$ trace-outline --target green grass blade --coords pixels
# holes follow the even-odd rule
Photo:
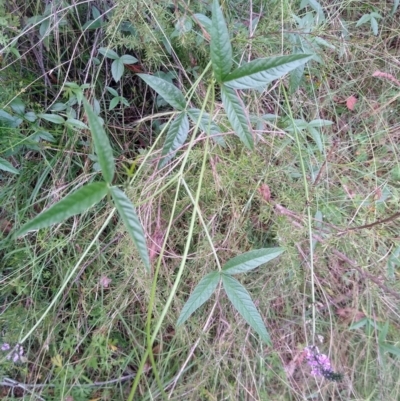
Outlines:
[[[224,84],[234,89],[256,89],[261,88],[276,79],[280,78],[289,72],[297,68],[312,59],[313,55],[303,54],[293,54],[293,55],[274,57],[254,60],[239,67],[224,78]]]
[[[245,320],[261,337],[263,341],[269,345],[271,345],[270,337],[263,322],[262,318],[252,300],[246,289],[234,278],[225,274],[222,274],[222,278],[223,286],[229,299],[233,305]]]
[[[127,230],[134,242],[139,252],[141,258],[147,270],[150,271],[150,261],[144,232],[141,224],[139,220],[135,209],[132,203],[123,191],[116,187],[111,187],[110,189],[113,200],[121,218],[124,223]]]
[[[112,149],[107,135],[102,125],[98,116],[96,116],[91,107],[85,98],[83,100],[84,107],[88,118],[89,125],[93,140],[100,167],[105,180],[109,184],[111,184],[114,176],[115,170],[115,164]]]
[[[104,182],[96,182],[84,186],[70,194],[47,210],[43,212],[20,228],[15,235],[16,237],[24,235],[29,231],[48,227],[54,224],[60,223],[68,218],[86,211],[101,200],[108,192],[108,185]]]
[[[195,288],[193,292],[185,304],[178,319],[177,324],[178,326],[183,324],[191,315],[209,299],[215,290],[219,282],[220,278],[220,274],[217,270],[204,276]]]
[[[221,87],[221,96],[224,107],[227,114],[228,119],[232,126],[236,134],[244,144],[247,148],[252,149],[254,148],[253,138],[250,127],[250,123],[247,116],[244,105],[241,100],[233,89],[226,87],[223,84]]]
[[[284,248],[265,248],[247,252],[237,256],[229,260],[222,268],[222,272],[230,275],[242,273],[250,271],[274,259],[284,252]]]
[[[14,167],[11,163],[4,159],[0,157],[0,170],[6,171],[15,174],[19,174],[19,171],[15,168]]]
[[[164,146],[162,150],[162,158],[159,164],[159,168],[162,168],[175,154],[178,148],[181,147],[186,140],[188,135],[189,129],[189,121],[187,117],[186,113],[183,112],[178,114],[176,118],[172,122],[168,130],[168,131]]]
[[[232,49],[228,29],[221,9],[218,0],[214,0],[213,4],[212,13],[211,42],[210,47],[212,64],[215,77],[218,82],[222,82],[225,76],[231,71],[232,65]]]
[[[161,96],[162,96],[165,101],[178,110],[184,110],[186,107],[186,101],[184,96],[180,90],[172,84],[168,82],[161,78],[152,75],[144,74],[137,74],[140,78],[144,80],[147,84]]]

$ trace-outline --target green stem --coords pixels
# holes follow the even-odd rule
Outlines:
[[[283,90],[287,106],[288,106],[289,114],[294,130],[295,141],[297,146],[300,162],[306,199],[307,219],[309,241],[309,245],[310,261],[309,261],[311,277],[312,320],[312,344],[316,343],[315,342],[316,326],[316,316],[315,293],[314,264],[313,266],[314,252],[312,230],[311,202],[308,185],[306,167],[303,159],[302,152],[302,148],[298,129],[294,122],[294,119],[285,88],[283,86]]]

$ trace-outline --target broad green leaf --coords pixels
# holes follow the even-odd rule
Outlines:
[[[122,104],[123,104],[128,107],[130,106],[130,104],[128,100],[124,97],[119,97],[120,100]]]
[[[308,129],[308,130],[317,146],[320,153],[323,154],[324,152],[324,147],[323,142],[320,131],[317,129],[313,127],[309,126]]]
[[[204,27],[204,29],[210,34],[211,34],[212,26],[212,21],[206,16],[203,14],[197,13],[192,16]]]
[[[101,13],[99,9],[97,7],[93,6],[92,7],[92,15],[95,20],[99,18],[101,18]]]
[[[304,73],[305,65],[301,65],[295,69],[290,72],[289,83],[289,89],[291,94],[293,94],[298,88],[304,76]]]
[[[181,312],[177,322],[178,326],[183,324],[189,317],[209,299],[215,290],[219,282],[220,278],[220,274],[217,270],[204,276],[194,290],[185,304]]]
[[[111,72],[115,82],[118,82],[121,78],[123,74],[124,70],[124,63],[120,60],[122,59],[117,59],[113,61],[111,67]]]
[[[329,120],[320,119],[316,119],[311,121],[308,123],[308,126],[313,127],[319,128],[327,126],[331,126],[333,123],[333,122]]]
[[[19,171],[15,168],[14,168],[12,164],[6,160],[0,157],[0,170],[6,171],[15,174],[19,174]]]
[[[388,352],[398,357],[400,357],[400,348],[392,345],[391,344],[383,343],[385,344],[380,344],[380,347],[383,351]]]
[[[185,112],[180,112],[171,124],[168,130],[167,135],[162,152],[162,158],[159,164],[159,168],[162,168],[175,154],[178,148],[183,145],[186,140],[189,130],[189,122]]]
[[[378,34],[378,30],[379,30],[378,26],[378,22],[375,18],[371,16],[370,22],[371,26],[371,28],[375,36],[379,35]]]
[[[371,17],[372,17],[376,19],[380,19],[383,18],[379,13],[375,12],[372,12],[370,13]]]
[[[119,56],[116,52],[112,50],[107,48],[102,47],[98,49],[98,52],[104,56],[108,58],[113,59],[115,60],[119,58]]]
[[[37,114],[38,117],[55,124],[63,124],[65,121],[63,117],[58,115],[52,114]]]
[[[125,64],[133,64],[138,62],[138,59],[130,55],[124,55],[120,57],[120,60]]]
[[[336,48],[336,47],[326,40],[320,37],[316,36],[315,38],[314,36],[314,41],[319,45],[327,47],[333,50],[337,49]]]
[[[19,98],[15,98],[10,104],[11,109],[16,113],[22,115],[25,111],[25,105],[23,101]]]
[[[223,84],[221,87],[221,96],[224,107],[227,114],[228,119],[232,126],[236,134],[244,144],[244,145],[250,149],[254,149],[254,144],[249,121],[244,104],[233,89],[226,87]]]
[[[228,297],[232,304],[245,320],[261,337],[263,341],[269,345],[271,345],[271,340],[264,324],[262,318],[247,291],[237,280],[230,276],[222,273],[222,283]]]
[[[97,19],[95,20],[89,20],[82,26],[82,30],[91,30],[101,28],[104,24],[104,23],[101,19]]]
[[[161,78],[154,76],[146,74],[137,74],[140,78],[144,80],[147,84],[161,96],[163,97],[165,101],[178,110],[184,110],[186,106],[186,101],[184,96],[180,90],[172,84]]]
[[[231,71],[232,65],[232,48],[228,31],[222,11],[218,2],[218,0],[213,0],[212,16],[211,39],[210,49],[212,65],[216,80],[221,83],[227,74]]]
[[[120,100],[119,96],[115,97],[110,101],[109,110],[113,110],[116,107]]]
[[[115,96],[119,96],[117,91],[113,88],[109,87],[106,87],[107,91],[112,95]]]
[[[56,141],[53,135],[46,131],[40,130],[36,132],[30,137],[33,141],[39,142],[37,141],[42,140],[49,142],[54,142]]]
[[[353,323],[349,326],[349,330],[355,330],[365,326],[369,321],[370,320],[366,317],[358,321]]]
[[[294,55],[281,56],[262,59],[257,59],[248,63],[244,64],[232,72],[224,78],[224,84],[234,89],[257,89],[265,86],[276,79],[280,78],[289,72],[299,67],[312,59],[313,55],[305,54],[292,54]]]
[[[187,111],[189,116],[192,120],[194,124],[198,124],[200,129],[206,133],[218,144],[223,147],[227,146],[224,139],[221,135],[221,131],[218,125],[214,122],[209,114],[204,112],[202,114],[200,109],[196,109],[192,108]]]
[[[67,124],[74,127],[82,129],[88,129],[88,126],[86,124],[79,120],[72,118],[68,118],[66,122],[66,124]]]
[[[136,212],[135,207],[123,191],[116,187],[111,187],[110,189],[113,200],[121,218],[129,234],[133,240],[139,252],[141,258],[147,270],[150,271],[150,261],[144,232]]]
[[[84,186],[70,194],[47,210],[43,212],[20,228],[15,235],[17,237],[21,236],[32,230],[35,230],[51,226],[51,225],[60,223],[68,218],[86,211],[103,199],[108,192],[108,185],[104,182],[96,182]]]
[[[5,111],[0,109],[0,123],[1,123],[6,126],[11,128],[15,128],[19,126],[22,122],[23,121],[21,118],[17,117],[11,115]]]
[[[319,2],[315,0],[308,0],[308,4],[317,12],[319,21],[317,22],[324,22],[325,20],[325,15],[323,9],[323,8]]]
[[[99,117],[95,115],[91,107],[85,98],[83,100],[85,111],[87,115],[90,129],[92,136],[95,148],[96,153],[98,157],[98,162],[101,168],[102,173],[107,183],[111,184],[114,176],[115,170],[115,164],[112,149],[107,135],[101,123],[100,122]]]
[[[43,38],[48,35],[49,35],[50,31],[50,23],[51,19],[49,18],[45,19],[44,19],[42,23],[40,25],[39,29],[39,33],[41,37],[42,38]]]
[[[223,273],[231,275],[236,274],[247,272],[256,268],[274,259],[284,252],[284,248],[265,248],[247,252],[237,256],[229,260],[222,268]]]
[[[67,109],[67,105],[64,103],[54,103],[53,106],[51,106],[50,110],[53,111],[63,111]]]
[[[356,26],[357,27],[369,21],[370,21],[371,17],[371,15],[369,14],[365,14],[357,21]]]
[[[27,121],[31,122],[35,122],[37,120],[37,116],[36,113],[32,112],[29,112],[25,113],[24,117]]]

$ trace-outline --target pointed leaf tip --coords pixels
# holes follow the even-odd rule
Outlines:
[[[117,210],[128,232],[135,244],[141,258],[147,270],[150,271],[150,260],[147,247],[145,235],[141,224],[138,217],[134,206],[130,200],[123,191],[116,187],[111,187],[110,189],[113,200]]]

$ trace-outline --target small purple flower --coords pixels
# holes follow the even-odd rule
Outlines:
[[[1,345],[1,349],[2,351],[6,351],[10,350],[11,347],[10,346],[8,343],[4,343]]]
[[[7,354],[6,358],[7,360],[11,360],[15,363],[21,361],[22,363],[24,358],[23,356],[24,352],[23,348],[21,344],[17,344],[12,351]],[[1,351],[7,351],[11,348],[9,344],[5,343],[1,346]]]
[[[322,376],[328,379],[333,381],[337,381],[341,380],[342,376],[341,374],[336,373],[332,370],[331,363],[327,355],[320,353],[318,347],[314,346],[310,346],[305,348],[306,359],[308,364],[311,368],[311,374],[314,376]]]

